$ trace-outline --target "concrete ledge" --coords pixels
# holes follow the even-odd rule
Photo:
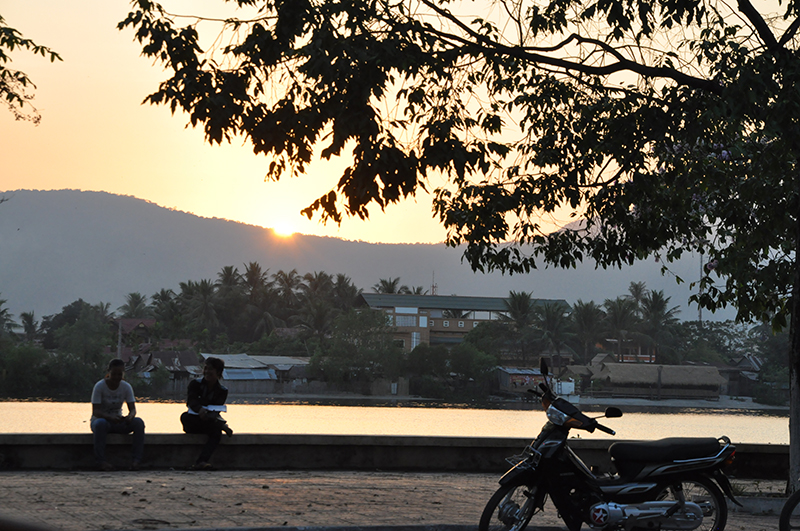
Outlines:
[[[507,457],[521,452],[531,439],[500,438],[386,436],[236,434],[231,438],[224,437],[212,461],[218,468],[233,469],[406,470],[482,472],[502,472],[508,468]],[[93,467],[92,433],[80,434],[0,434],[0,469],[88,469]],[[732,477],[763,479],[786,479],[788,472],[789,450],[787,445],[739,444],[737,448],[736,460],[728,472]],[[205,436],[181,434],[146,434],[144,463],[151,468],[187,468],[193,464],[205,440]],[[602,473],[612,468],[607,452],[608,446],[615,441],[574,439],[569,444],[586,463]],[[108,460],[121,467],[129,462],[131,436],[109,434],[107,449]]]

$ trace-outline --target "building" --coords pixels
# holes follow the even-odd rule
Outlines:
[[[506,297],[479,297],[399,294],[361,293],[362,304],[374,310],[384,311],[389,319],[389,324],[395,328],[394,338],[406,351],[410,351],[423,342],[432,345],[454,345],[462,342],[469,331],[484,322],[498,320],[507,313]],[[558,303],[569,307],[565,300],[555,300],[533,299],[534,304]]]
[[[199,353],[203,360],[212,357],[220,359],[224,362],[225,366],[223,373],[223,383],[228,389],[230,394],[255,394],[259,395],[266,394],[271,394],[275,392],[275,385],[278,378],[275,370],[246,354],[219,354]]]
[[[667,365],[660,365],[640,363],[608,363],[601,366],[589,366],[592,373],[590,388],[583,390],[593,396],[603,396],[660,399],[719,399],[721,388],[726,382],[716,367],[707,366]]]

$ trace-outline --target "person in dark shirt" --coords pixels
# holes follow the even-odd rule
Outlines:
[[[225,432],[229,437],[233,435],[233,431],[219,414],[219,408],[213,406],[224,406],[228,393],[228,389],[220,384],[224,368],[224,363],[221,359],[210,357],[205,360],[202,378],[191,381],[188,387],[187,400],[188,411],[183,413],[180,418],[185,433],[194,434],[206,434],[208,438],[192,470],[208,470],[214,468],[209,462],[221,439],[221,433]]]

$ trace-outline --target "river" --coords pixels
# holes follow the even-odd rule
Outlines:
[[[544,412],[538,410],[465,408],[455,407],[410,407],[406,405],[382,406],[355,406],[308,404],[242,404],[232,403],[224,416],[236,433],[274,434],[387,435],[410,436],[518,437],[529,438],[535,437],[545,420]],[[680,409],[672,411],[646,411],[626,412],[623,417],[602,421],[617,432],[616,439],[645,440],[679,436],[693,437],[726,435],[735,443],[789,444],[788,414],[784,411]],[[53,402],[0,402],[0,433],[88,433],[91,406],[87,403]],[[181,433],[179,418],[185,407],[182,403],[143,402],[137,404],[138,415],[143,418],[149,433]],[[613,437],[600,432],[590,433],[574,430],[572,434],[583,438],[604,439]]]

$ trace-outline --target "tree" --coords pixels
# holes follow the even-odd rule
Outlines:
[[[534,326],[537,330],[539,335],[538,341],[542,349],[555,353],[551,359],[554,368],[564,365],[560,359],[562,352],[568,351],[571,353],[572,349],[568,345],[569,341],[575,337],[575,333],[571,330],[568,307],[561,303],[547,303],[535,308]]]
[[[661,349],[670,345],[675,345],[675,334],[679,320],[676,315],[681,312],[678,306],[669,307],[670,297],[665,296],[663,290],[647,291],[640,303],[641,315],[640,330],[653,350],[655,361],[659,363],[665,363],[661,358]]]
[[[354,285],[349,277],[344,274],[338,273],[335,278],[333,288],[333,299],[334,305],[338,310],[346,311],[356,306],[358,302],[361,290]]]
[[[637,311],[636,303],[629,298],[621,297],[614,299],[606,299],[603,306],[605,310],[606,316],[605,322],[607,330],[615,341],[617,357],[617,361],[622,361],[622,346],[625,341],[631,339],[634,335],[634,331],[638,324]]]
[[[311,370],[320,373],[328,381],[341,384],[352,390],[364,390],[372,380],[383,377],[392,379],[398,377],[402,359],[402,350],[393,343],[392,329],[387,322],[386,315],[382,312],[368,310],[364,311],[351,310],[338,316],[333,323],[331,338],[325,342],[320,350],[311,359]]]
[[[502,320],[508,322],[511,326],[512,336],[517,344],[521,356],[521,360],[524,365],[527,361],[527,355],[534,340],[534,332],[533,327],[535,320],[535,306],[532,298],[532,294],[528,292],[516,292],[512,290],[509,293],[509,297],[504,301],[505,313],[500,315]]]
[[[282,319],[287,320],[297,309],[300,301],[299,294],[304,281],[295,268],[290,271],[288,272],[280,270],[273,275],[273,284],[277,292],[278,298],[282,307]]]
[[[20,315],[21,324],[26,342],[33,343],[37,337],[39,330],[38,322],[37,322],[33,311],[29,312],[22,312]]]
[[[400,285],[400,277],[394,278],[389,277],[388,279],[379,279],[379,282],[375,284],[372,288],[375,293],[386,294],[407,294],[411,292],[408,287],[404,285]]]
[[[33,95],[29,90],[36,87],[27,75],[23,72],[10,69],[6,66],[11,62],[10,53],[19,48],[28,50],[35,54],[45,57],[49,56],[51,62],[62,59],[59,54],[44,46],[39,45],[30,39],[23,38],[19,31],[6,25],[5,19],[0,15],[0,97],[17,120],[29,120],[36,124],[40,122],[40,115],[31,102]]]
[[[75,321],[60,327],[54,332],[59,351],[72,356],[86,367],[93,369],[96,373],[103,368],[110,357],[104,353],[106,347],[112,344],[111,337],[111,330],[106,319],[100,314],[99,307],[85,304],[81,306],[80,313]]]
[[[344,213],[366,218],[373,202],[380,208],[427,188],[434,175],[447,181],[435,191],[434,209],[448,231],[447,244],[464,246],[464,256],[474,269],[525,272],[544,264],[570,268],[586,258],[603,267],[624,265],[654,255],[665,265],[691,251],[710,258],[691,300],[710,310],[734,304],[739,322],[768,321],[777,329],[790,327],[791,440],[800,440],[800,173],[800,107],[796,88],[800,82],[800,2],[773,3],[634,0],[623,2],[584,0],[546,0],[533,5],[514,0],[487,3],[483,16],[450,0],[422,0],[414,10],[404,2],[307,0],[298,2],[238,1],[262,10],[250,20],[226,19],[208,51],[201,48],[197,20],[174,17],[149,0],[141,0],[120,27],[133,27],[146,55],[164,62],[170,75],[146,101],[185,111],[193,124],[203,125],[209,143],[244,136],[257,152],[271,155],[270,178],[304,173],[317,147],[322,158],[352,154],[336,188],[312,203],[303,213],[340,222]],[[791,445],[791,487],[800,486],[800,445]],[[547,220],[573,215],[577,222],[554,230]]]
[[[13,316],[8,309],[3,307],[7,301],[6,299],[0,299],[0,337],[7,335],[12,334],[15,329],[20,326],[13,320]]]
[[[572,309],[571,318],[575,332],[575,337],[580,343],[582,351],[582,363],[588,364],[591,360],[596,351],[595,346],[604,339],[605,323],[604,325],[605,313],[594,301],[584,302],[578,298]]]
[[[642,281],[638,282],[631,282],[629,286],[629,293],[628,297],[635,302],[637,309],[641,315],[643,302],[650,292],[647,288],[645,282]]]
[[[133,292],[126,295],[126,303],[119,307],[117,311],[121,313],[120,318],[145,318],[151,316],[150,308],[147,302],[147,297],[138,292]]]

